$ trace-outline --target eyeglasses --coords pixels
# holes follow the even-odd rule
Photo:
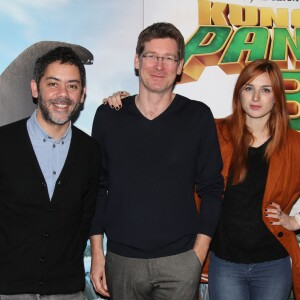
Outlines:
[[[158,62],[160,58],[161,60],[162,58],[162,63],[165,65],[170,66],[175,64],[180,60],[175,58],[171,56],[158,56],[154,54],[150,54],[146,53],[141,56],[149,63],[154,64]]]

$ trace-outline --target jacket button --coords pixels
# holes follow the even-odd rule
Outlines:
[[[40,286],[43,285],[43,282],[40,280],[38,283]]]
[[[53,207],[49,207],[48,210],[48,212],[52,213],[53,211]]]
[[[47,187],[47,184],[44,182],[42,182],[42,187],[45,188]]]
[[[278,237],[281,237],[279,238],[283,237],[283,232],[279,232],[278,235]]]
[[[41,263],[45,262],[45,258],[44,257],[40,257],[40,261]]]
[[[45,232],[43,235],[44,238],[49,238],[49,233]]]

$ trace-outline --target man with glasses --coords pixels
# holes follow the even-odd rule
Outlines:
[[[155,23],[142,31],[138,39],[134,64],[139,74],[139,93],[126,99],[121,110],[113,110],[107,105],[100,106],[95,116],[92,134],[100,143],[103,151],[103,171],[100,177],[100,187],[96,212],[91,229],[92,261],[91,278],[96,290],[103,295],[118,300],[162,299],[183,300],[197,299],[200,272],[219,218],[223,185],[223,179],[221,175],[222,163],[214,120],[209,108],[201,102],[191,100],[172,92],[176,79],[182,73],[184,52],[184,40],[182,35],[174,25],[167,23]],[[201,209],[198,215],[194,199],[194,187],[201,198]],[[104,232],[108,238],[108,251],[105,258],[102,247]]]

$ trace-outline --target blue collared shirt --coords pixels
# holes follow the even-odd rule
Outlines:
[[[54,139],[45,132],[38,122],[36,116],[37,111],[35,111],[27,121],[27,128],[33,148],[41,169],[46,182],[50,201],[53,195],[56,182],[60,174],[66,159],[69,150],[71,139],[72,134],[71,123],[63,137],[58,140]]]

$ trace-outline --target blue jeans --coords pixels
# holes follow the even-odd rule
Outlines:
[[[244,264],[236,263],[224,260],[218,257],[212,252],[211,253],[209,272],[209,296],[210,300],[286,300],[290,293],[292,283],[291,264],[290,257],[280,259],[266,262],[250,264]]]

